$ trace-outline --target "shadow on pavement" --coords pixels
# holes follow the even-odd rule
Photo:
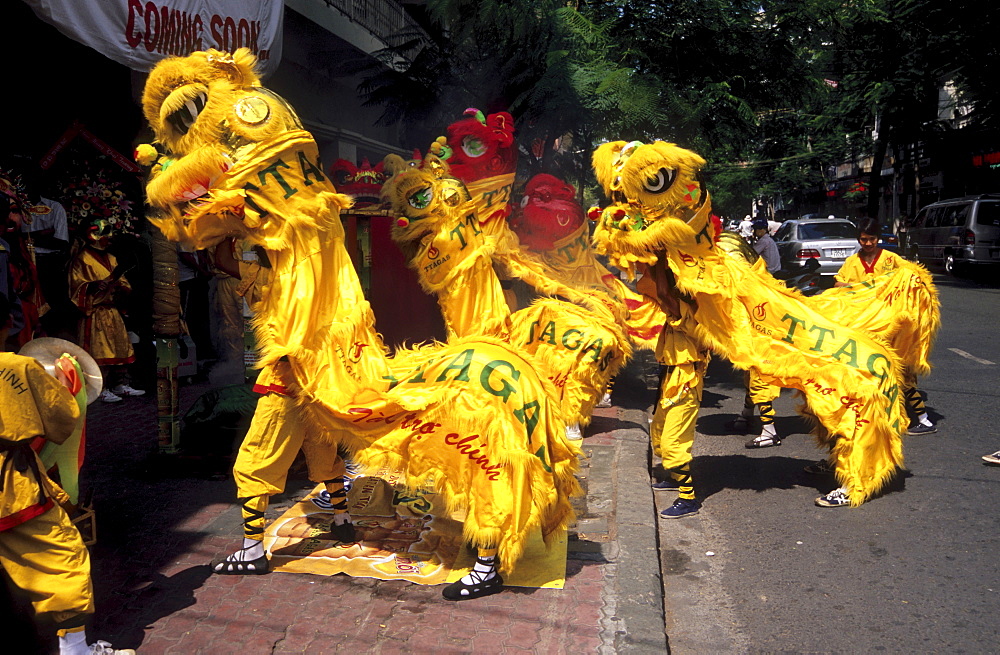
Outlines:
[[[698,481],[699,497],[707,498],[726,489],[761,491],[772,489],[791,489],[795,487],[810,487],[823,494],[837,487],[837,482],[832,474],[818,475],[806,473],[802,468],[816,461],[784,456],[760,457],[734,454],[698,456],[694,458],[693,471]],[[905,480],[913,475],[910,471],[901,468],[878,496],[899,492],[905,490]]]
[[[157,621],[195,604],[195,591],[200,588],[212,574],[208,564],[182,570],[168,577],[156,572],[151,577],[149,583],[132,592],[129,598],[120,608],[116,616],[104,616],[104,622],[111,624],[128,625],[128,629],[118,631],[116,637],[121,643],[141,644],[144,637],[142,626],[152,625]],[[124,620],[123,614],[129,614],[128,620]]]

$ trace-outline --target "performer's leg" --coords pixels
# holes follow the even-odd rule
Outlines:
[[[496,567],[497,548],[478,548],[475,564],[469,574],[444,588],[442,595],[449,600],[464,600],[477,598],[497,593],[502,590],[503,580]]]
[[[749,425],[754,415],[755,405],[751,393],[751,377],[749,369],[744,375],[745,391],[743,408],[737,418],[725,424],[726,429],[734,433],[743,434],[749,432]]]
[[[241,497],[237,499],[241,505],[244,535],[242,547],[221,561],[213,563],[213,571],[219,574],[234,575],[247,574],[265,574],[269,572],[269,564],[263,546],[265,514],[268,503],[268,496],[259,496]]]
[[[912,420],[911,424],[908,430],[908,435],[915,435],[932,434],[936,432],[936,428],[928,416],[922,392],[916,388],[916,381],[914,377],[906,374],[902,384],[902,388],[907,410]]]
[[[269,572],[269,568],[262,544],[264,529],[264,517],[268,502],[268,497],[283,490],[289,469],[302,445],[303,436],[298,424],[295,403],[288,397],[270,392],[259,400],[250,428],[240,448],[234,467],[234,476],[243,515],[244,537],[242,547],[222,561],[213,563],[213,571],[222,574],[261,574]]]
[[[348,507],[348,479],[346,475],[346,463],[334,445],[319,442],[312,438],[305,438],[302,447],[311,480],[323,482],[325,489],[311,501],[318,507],[334,514],[330,530],[340,541],[352,543],[355,539],[355,533]]]
[[[763,382],[755,370],[751,369],[748,373],[748,388],[747,399],[757,407],[760,414],[762,429],[759,435],[745,444],[747,448],[762,448],[780,445],[781,441],[777,434],[774,423],[775,417],[773,403],[780,393],[780,387]]]
[[[673,481],[677,483],[679,493],[678,498],[671,507],[665,509],[660,513],[662,517],[671,519],[698,514],[701,505],[696,498],[693,479],[691,472],[692,450],[696,422],[702,394],[702,378],[699,376],[697,386],[682,397],[679,402],[665,411],[664,427],[660,437],[660,447],[663,466],[669,473]]]

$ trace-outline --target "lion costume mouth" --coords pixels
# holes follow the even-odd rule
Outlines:
[[[189,85],[173,91],[164,102],[161,113],[165,115],[164,123],[168,124],[180,137],[186,135],[205,107],[208,100],[207,90],[198,86]]]

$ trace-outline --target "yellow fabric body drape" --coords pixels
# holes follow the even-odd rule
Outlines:
[[[78,334],[78,343],[101,365],[125,364],[134,360],[134,352],[122,317],[115,305],[111,293],[100,298],[87,288],[89,283],[109,279],[118,261],[109,253],[84,247],[71,262],[69,268],[69,287],[71,299],[84,315],[79,321]],[[125,291],[131,290],[127,280],[120,278],[117,283]]]
[[[567,423],[585,425],[590,424],[593,408],[603,395],[610,381],[627,359],[630,352],[624,331],[609,317],[597,321],[600,312],[562,301],[542,298],[513,314],[515,343],[531,354],[558,389],[561,410]]]
[[[584,425],[589,423],[594,406],[604,392],[609,381],[631,353],[626,336],[613,313],[593,297],[585,307],[561,299],[543,298],[511,315],[493,264],[496,243],[516,242],[516,238],[502,219],[489,220],[491,237],[477,216],[478,208],[488,204],[480,196],[454,206],[442,203],[425,211],[415,212],[409,209],[408,189],[425,189],[417,180],[426,180],[432,197],[444,197],[446,189],[423,170],[406,169],[387,182],[382,193],[394,199],[394,209],[412,219],[408,225],[393,229],[393,237],[405,251],[415,251],[409,262],[424,289],[437,295],[451,339],[478,335],[495,336],[511,343],[530,355],[542,374],[556,386],[565,422]],[[494,203],[489,208],[495,212],[506,206]]]
[[[588,222],[585,222],[573,233],[556,242],[551,250],[542,252],[526,251],[520,246],[518,253],[503,253],[504,262],[518,270],[532,267],[531,258],[537,258],[539,263],[533,267],[566,287],[585,292],[597,292],[608,295],[616,303],[623,305],[625,322],[628,338],[639,348],[653,350],[666,319],[665,315],[655,302],[631,289],[619,278],[598,261],[591,246]]]
[[[636,261],[654,262],[660,250],[676,279],[677,287],[695,301],[696,338],[729,359],[737,368],[756,368],[763,382],[802,390],[812,415],[818,420],[818,437],[825,445],[835,441],[833,452],[838,480],[847,488],[852,505],[858,505],[882,488],[902,463],[900,434],[905,424],[900,385],[900,361],[895,351],[884,341],[858,329],[844,317],[820,314],[802,296],[716,247],[714,229],[710,221],[710,202],[706,199],[687,222],[668,216],[644,216],[645,227],[641,232],[617,228],[612,220],[602,220],[597,233],[597,245],[623,267],[632,267]],[[634,212],[633,207],[613,205],[603,211],[605,216]]]
[[[480,546],[498,546],[501,566],[508,570],[521,554],[528,531],[540,528],[544,536],[566,526],[572,515],[569,496],[580,491],[574,476],[578,450],[566,441],[553,386],[536,374],[534,366],[506,343],[486,337],[415,349],[389,360],[345,247],[339,210],[347,206],[347,198],[336,193],[319,166],[316,144],[305,131],[290,131],[261,142],[241,154],[234,166],[214,181],[212,194],[182,219],[163,225],[166,232],[203,246],[235,227],[248,239],[265,247],[272,264],[271,279],[254,310],[264,366],[287,357],[295,377],[291,388],[310,422],[327,441],[345,443],[365,467],[387,465],[403,472],[413,490],[429,484],[446,495],[451,510],[465,513],[465,537]]]
[[[509,308],[499,281],[493,270],[492,257],[493,248],[488,244],[473,215],[457,212],[435,221],[435,231],[420,238],[417,252],[409,263],[424,290],[438,297],[449,338],[476,335],[494,336],[505,340],[509,338],[511,329]]]
[[[836,287],[816,296],[808,297],[803,301],[822,315],[835,317],[890,343],[899,356],[906,369],[915,375],[926,375],[931,371],[930,356],[941,320],[938,294],[931,275],[923,266],[898,258],[894,267],[882,274],[867,275],[845,287]]]

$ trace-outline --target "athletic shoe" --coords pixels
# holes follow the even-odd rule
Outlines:
[[[317,496],[310,499],[318,508],[330,511],[333,510],[332,496],[329,491],[324,489],[317,494]]]
[[[992,454],[982,456],[982,460],[986,462],[991,464],[1000,465],[1000,450]]]
[[[828,459],[822,459],[812,464],[808,465],[803,468],[803,472],[813,475],[825,475],[833,472],[834,468]]]
[[[700,509],[701,505],[697,500],[678,498],[670,507],[665,509],[660,512],[661,517],[669,519],[675,519],[698,514]]]
[[[918,422],[910,427],[907,432],[907,435],[913,436],[933,434],[937,432],[935,425],[928,425]]]
[[[766,434],[762,434],[745,443],[745,447],[749,449],[765,448],[781,445],[781,439],[776,436]]]
[[[121,402],[122,398],[111,391],[112,390],[105,389],[101,391],[99,398],[102,402],[107,403],[112,403]]]
[[[679,489],[679,486],[677,482],[673,480],[666,480],[652,483],[651,488],[656,491],[675,491]]]
[[[568,440],[577,441],[583,439],[583,435],[580,426],[576,424],[566,426],[565,431],[566,437]]]
[[[100,640],[89,646],[89,655],[135,655],[135,649],[114,649],[110,643],[105,641]]]
[[[596,405],[596,407],[601,408],[608,408],[612,406],[611,397],[610,392],[606,392],[603,396],[600,401]]]
[[[850,500],[847,494],[842,488],[838,488],[825,495],[820,497],[815,500],[815,505],[822,507],[838,507],[850,505]]]
[[[122,396],[143,396],[146,392],[142,390],[135,389],[128,385],[122,384],[115,387],[111,390],[117,395]]]

